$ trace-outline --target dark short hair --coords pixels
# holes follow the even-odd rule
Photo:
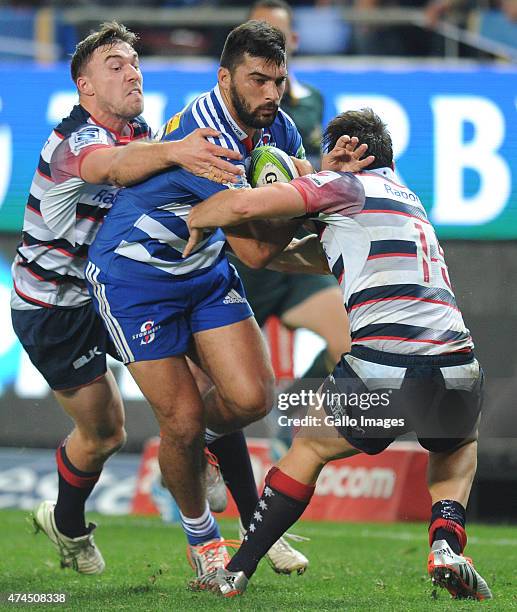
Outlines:
[[[97,48],[105,46],[112,46],[119,42],[125,42],[134,47],[139,37],[123,25],[115,21],[102,23],[99,30],[91,33],[84,39],[78,43],[72,57],[71,64],[71,75],[74,82],[76,82],[82,71],[91,58],[92,55]]]
[[[358,138],[360,143],[368,144],[368,154],[374,155],[376,160],[367,168],[372,169],[391,166],[393,159],[392,141],[386,125],[371,108],[364,108],[358,111],[348,111],[340,114],[330,121],[323,135],[323,149],[330,152],[335,146],[339,138],[343,135],[354,136]]]
[[[293,18],[293,11],[291,7],[288,3],[283,0],[258,0],[250,7],[248,15],[252,15],[255,10],[260,9],[269,9],[273,10],[275,9],[284,10],[288,15],[290,25],[292,24]]]
[[[278,66],[286,62],[285,49],[286,42],[284,34],[276,28],[263,21],[251,20],[233,29],[227,37],[220,59],[220,65],[231,72],[244,61],[246,53],[253,57],[259,57]]]

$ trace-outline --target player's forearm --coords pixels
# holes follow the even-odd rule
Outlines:
[[[287,219],[299,216],[306,212],[304,199],[297,189],[286,183],[277,183],[258,189],[223,190],[195,207],[189,215],[189,227],[195,229],[235,226],[243,222],[273,218],[282,219]]]
[[[188,221],[189,228],[196,229],[212,229],[218,227],[230,227],[243,223],[246,219],[242,212],[240,202],[242,199],[242,195],[239,191],[224,190],[212,196],[203,202],[195,206],[189,214]],[[247,189],[241,191],[253,191]]]
[[[316,235],[311,235],[300,240],[294,239],[288,247],[276,256],[267,266],[268,269],[281,272],[289,273],[322,274],[330,274],[327,260]]]
[[[140,182],[174,165],[179,165],[178,148],[178,142],[138,142],[115,148],[116,152],[108,169],[108,179],[111,184],[122,186],[129,186]]]

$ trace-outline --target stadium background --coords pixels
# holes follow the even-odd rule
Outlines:
[[[437,25],[420,31],[434,34],[425,57],[404,56],[389,59],[358,54],[379,51],[362,48],[357,42],[359,29],[392,23],[394,27],[414,27],[424,19],[421,7],[380,9],[366,17],[360,6],[304,6],[295,13],[302,36],[301,54],[290,65],[300,80],[317,86],[325,96],[325,121],[341,110],[370,105],[386,120],[393,133],[398,172],[421,197],[442,241],[459,303],[476,342],[477,353],[487,375],[488,385],[480,448],[479,468],[470,505],[471,516],[486,521],[517,520],[515,476],[517,465],[517,427],[513,414],[517,389],[517,359],[514,346],[517,326],[515,269],[517,258],[517,51],[507,43],[517,40],[517,26],[509,20],[493,33],[483,30],[483,23],[502,12],[473,10],[477,25],[464,31],[462,22],[446,15]],[[200,7],[159,8],[150,12],[142,1],[136,9],[129,1],[111,9],[78,3],[18,3],[0,9],[0,339],[0,508],[29,507],[55,487],[51,451],[69,430],[69,423],[52,398],[43,380],[30,364],[12,332],[9,313],[10,264],[18,239],[26,194],[42,143],[75,99],[65,57],[78,39],[101,20],[115,17],[142,32],[147,120],[155,128],[200,92],[213,87],[216,62],[212,56],[230,28],[245,17],[244,8],[217,8],[213,3]],[[101,493],[93,499],[95,509],[111,513],[126,509],[139,454],[146,439],[157,433],[154,420],[127,373],[117,366],[116,373],[126,403],[129,440],[124,453],[113,459]],[[319,348],[318,340],[302,332],[297,337],[294,368],[300,372]],[[308,23],[325,30],[326,36],[303,35]],[[516,35],[503,37],[508,28]]]

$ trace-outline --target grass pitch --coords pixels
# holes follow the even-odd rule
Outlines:
[[[480,608],[494,610],[517,610],[517,528],[470,525],[468,553],[473,557],[480,572],[487,580],[495,596],[490,602],[452,601],[444,590],[434,591],[426,575],[427,541],[425,524],[354,524],[299,522],[294,531],[312,539],[297,545],[310,559],[310,567],[304,576],[278,576],[263,561],[244,596],[227,601],[208,593],[190,593],[185,586],[192,573],[186,562],[184,537],[180,527],[163,524],[160,519],[135,517],[91,517],[100,524],[95,537],[107,562],[107,569],[102,576],[81,576],[69,570],[60,570],[57,555],[44,534],[32,535],[25,511],[0,510],[0,592],[4,594],[2,609],[25,609],[44,608],[49,610],[98,611],[118,610],[186,612],[199,610],[222,611],[358,611],[470,611]],[[67,593],[67,604],[45,604],[26,606],[4,602],[7,592],[30,593]],[[223,535],[234,539],[236,532],[235,521],[221,521]]]

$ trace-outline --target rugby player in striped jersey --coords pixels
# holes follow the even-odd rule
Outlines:
[[[370,109],[342,113],[330,123],[324,136],[328,150],[344,145],[351,155],[364,152],[364,144],[374,156],[358,161],[355,174],[345,172],[335,156],[324,158],[323,171],[255,190],[219,193],[192,210],[187,221],[191,236],[185,252],[187,256],[204,232],[213,227],[227,227],[256,219],[305,217],[313,222],[317,235],[301,240],[281,256],[279,267],[288,270],[331,271],[339,282],[350,319],[352,346],[324,383],[309,409],[309,425],[301,429],[288,452],[266,477],[265,487],[242,545],[227,566],[192,582],[193,589],[209,589],[228,597],[242,593],[268,547],[302,515],[313,494],[319,474],[327,462],[362,452],[372,455],[380,453],[402,434],[414,432],[422,446],[429,451],[428,485],[432,503],[430,515],[428,571],[435,583],[447,589],[454,598],[491,599],[489,586],[463,552],[467,542],[465,527],[467,503],[476,469],[478,424],[482,402],[483,372],[474,355],[472,339],[458,308],[441,248],[418,195],[399,182],[393,170],[392,143],[385,125]],[[269,257],[257,249],[255,264],[266,263]]]
[[[206,137],[219,135],[219,131],[209,128],[199,130],[175,142],[149,143],[150,129],[140,115],[143,109],[142,76],[134,47],[137,37],[122,25],[114,22],[105,24],[78,44],[71,62],[71,71],[79,96],[78,103],[51,133],[42,150],[27,200],[22,237],[12,268],[14,287],[11,300],[13,327],[31,360],[47,381],[58,401],[74,422],[74,429],[56,452],[60,488],[56,504],[46,501],[36,509],[35,522],[48,536],[59,551],[63,567],[71,567],[80,573],[93,574],[103,572],[105,563],[93,539],[93,524],[86,525],[83,506],[99,478],[105,461],[123,445],[125,438],[123,404],[113,376],[106,366],[106,352],[116,355],[101,321],[95,312],[85,284],[84,270],[88,249],[116,197],[119,186],[131,185],[174,165],[181,165],[190,171],[217,181],[235,181],[239,172],[236,166],[221,157],[237,160],[240,154],[207,142]]]

